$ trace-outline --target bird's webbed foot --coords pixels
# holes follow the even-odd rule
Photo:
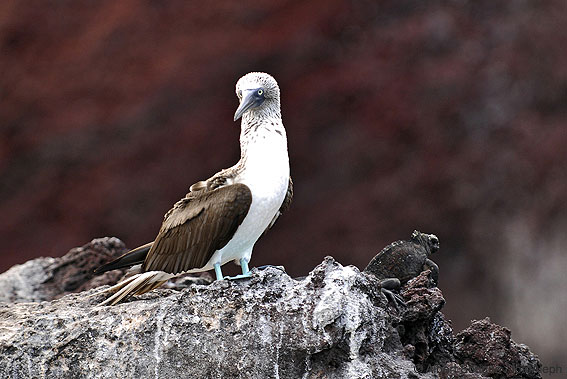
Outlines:
[[[246,273],[248,274],[241,274],[234,276],[226,276],[222,279],[229,280],[235,280],[240,279],[249,278],[252,276],[251,272]]]
[[[237,275],[232,277],[228,276],[227,276],[222,279],[229,280],[235,280],[239,279],[248,278],[252,276],[251,271],[250,271],[248,266],[248,262],[245,258],[241,258],[240,260],[240,264],[242,269],[242,274]]]

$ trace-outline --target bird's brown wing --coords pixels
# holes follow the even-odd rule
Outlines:
[[[153,242],[151,242],[131,250],[117,258],[106,264],[97,268],[94,273],[98,275],[108,271],[123,268],[130,267],[138,264],[142,264],[152,246]]]
[[[289,209],[290,206],[293,198],[293,182],[291,176],[290,176],[287,190],[286,195],[282,204],[279,210],[279,213],[282,214]]]
[[[264,232],[265,233],[273,226],[281,214],[282,214],[289,209],[293,196],[293,182],[291,176],[290,176],[287,190],[286,195],[279,209]]]
[[[174,274],[205,266],[214,253],[228,243],[247,214],[252,200],[251,190],[245,184],[234,184],[207,191],[190,192],[187,197],[177,202],[171,210],[166,214],[161,228],[142,266],[142,271],[163,271]]]

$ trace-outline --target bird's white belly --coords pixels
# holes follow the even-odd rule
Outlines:
[[[252,202],[247,215],[237,230],[234,236],[226,246],[219,251],[221,264],[234,260],[238,261],[242,256],[249,260],[255,243],[266,229],[275,215],[278,211],[284,199],[285,191],[279,191],[279,193],[273,193],[272,196],[263,196],[252,191]]]
[[[274,156],[274,151],[266,152],[258,152],[264,157],[268,157],[272,159],[254,159],[255,164],[250,164],[235,181],[247,185],[252,193],[252,203],[246,216],[233,237],[226,246],[216,252],[208,263],[212,266],[217,262],[222,265],[233,260],[237,262],[242,258],[250,260],[253,246],[269,225],[281,207],[287,192],[289,181],[289,163],[287,155],[287,150],[278,156]],[[269,148],[265,145],[264,149]]]

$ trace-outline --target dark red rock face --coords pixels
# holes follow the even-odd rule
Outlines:
[[[270,71],[280,83],[296,194],[290,212],[257,244],[252,265],[283,264],[291,275],[304,275],[330,253],[343,263],[363,267],[382,247],[416,229],[439,236],[442,248],[433,258],[440,266],[440,285],[448,299],[447,314],[457,330],[486,315],[514,329],[516,338],[560,363],[565,361],[560,342],[567,333],[551,324],[537,325],[550,314],[561,314],[561,303],[549,304],[549,292],[567,290],[567,279],[555,269],[565,266],[567,191],[565,164],[567,160],[567,31],[565,1],[534,2],[464,1],[444,4],[409,1],[289,1],[257,2],[119,1],[36,3],[8,0],[0,2],[0,237],[2,241],[0,271],[36,256],[58,256],[94,237],[118,236],[131,248],[154,239],[165,211],[188,190],[191,184],[235,163],[239,156],[238,141],[239,125],[231,121],[237,102],[233,86],[240,76],[252,70]]]

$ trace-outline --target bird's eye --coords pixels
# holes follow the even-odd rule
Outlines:
[[[239,90],[238,93],[238,97],[241,98],[242,96],[242,90]]]
[[[260,88],[257,92],[257,93],[260,97],[263,93],[263,90],[261,89]]]

